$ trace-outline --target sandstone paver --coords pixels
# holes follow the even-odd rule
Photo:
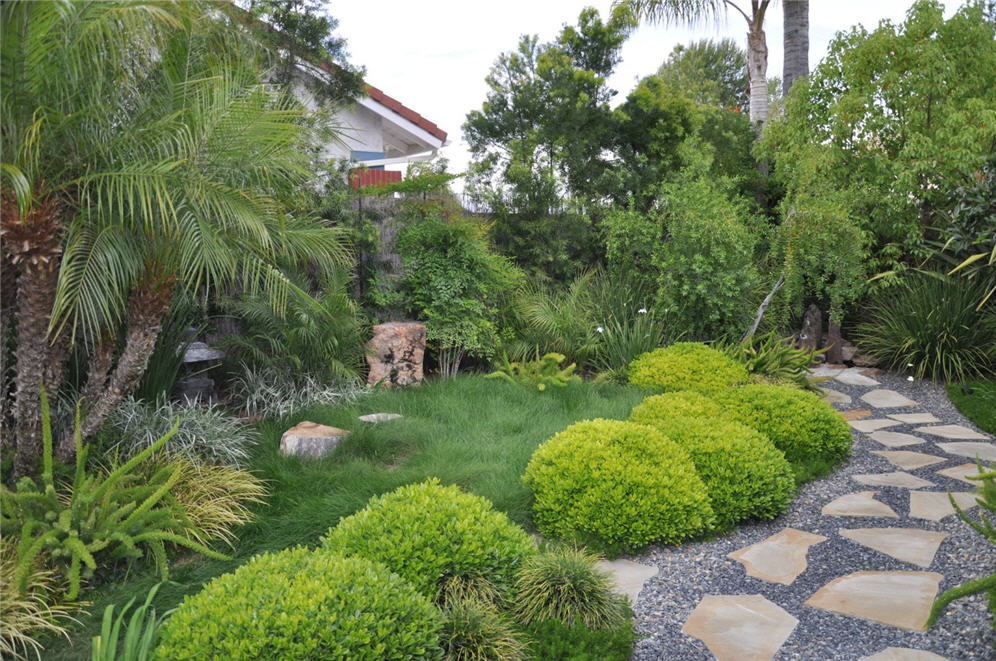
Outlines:
[[[870,409],[849,409],[851,410],[842,411],[841,414],[844,419],[848,421],[860,420],[871,417],[872,413]]]
[[[946,658],[928,651],[908,648],[889,647],[884,650],[873,655],[862,658],[860,661],[949,661]]]
[[[892,408],[916,406],[916,402],[893,390],[883,389],[876,389],[868,392],[861,396],[861,399],[875,408]]]
[[[948,492],[930,491],[910,491],[910,504],[909,513],[910,517],[934,521],[938,521],[955,513],[950,501]],[[977,505],[975,492],[954,492],[950,494],[962,510],[967,510]]]
[[[947,460],[941,457],[912,451],[894,450],[889,451],[883,450],[878,451],[873,451],[871,453],[882,457],[898,468],[906,470],[913,470],[938,463],[942,463]]]
[[[805,605],[877,622],[912,631],[923,631],[932,604],[943,576],[935,572],[895,571],[859,571],[836,579],[823,587],[807,601]]]
[[[363,422],[375,424],[404,418],[401,414],[391,413],[374,413],[372,414],[362,415],[357,418]]]
[[[926,441],[921,438],[907,433],[880,430],[869,434],[870,438],[888,447],[902,447],[910,445],[921,444]]]
[[[682,627],[682,632],[702,640],[719,661],[770,661],[797,626],[798,620],[783,609],[760,594],[752,595],[705,595]]]
[[[834,378],[843,383],[856,386],[876,386],[881,383],[861,373],[866,368],[849,368],[835,375]]]
[[[988,436],[961,425],[940,425],[938,426],[917,427],[915,431],[954,440],[969,440],[984,439]]]
[[[938,474],[947,477],[975,486],[981,486],[981,480],[968,480],[968,476],[978,475],[980,472],[978,465],[974,463],[967,463],[957,466],[937,471]]]
[[[833,500],[822,508],[821,514],[831,516],[875,517],[890,518],[899,518],[899,515],[886,504],[874,499],[877,491],[865,491],[846,494]]]
[[[626,559],[619,559],[611,561],[603,560],[598,562],[596,566],[609,573],[618,592],[628,597],[631,604],[635,605],[641,590],[646,581],[658,574],[659,568],[639,563]]]
[[[819,388],[824,394],[822,400],[832,404],[834,403],[843,404],[849,404],[853,401],[851,396],[829,388]]]
[[[991,462],[996,461],[996,444],[991,443],[971,442],[954,442],[952,443],[938,443],[937,445],[945,452],[949,454],[987,461]]]
[[[863,528],[861,529],[839,529],[840,535],[857,543],[885,554],[902,561],[917,565],[925,569],[930,567],[940,545],[949,534],[912,528]]]
[[[889,417],[904,423],[911,424],[924,424],[940,422],[940,419],[928,412],[928,413],[893,414],[890,414]]]
[[[849,421],[850,426],[860,432],[865,433],[869,433],[886,428],[903,424],[899,422],[883,418],[875,418],[873,419],[865,419]]]
[[[867,486],[879,486],[917,489],[934,486],[934,483],[902,471],[896,471],[887,473],[861,474],[851,475],[854,481]]]
[[[747,575],[767,581],[789,585],[806,569],[808,552],[810,547],[826,541],[827,537],[791,528],[785,529],[761,541],[728,554],[729,557],[742,563],[745,567]]]

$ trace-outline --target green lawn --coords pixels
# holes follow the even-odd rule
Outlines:
[[[969,418],[980,428],[991,434],[996,434],[996,379],[987,381],[973,381],[962,384],[947,384],[947,391],[948,396],[962,414]],[[962,385],[967,389],[971,390],[971,394],[963,392]]]
[[[314,545],[332,524],[363,507],[370,497],[434,475],[487,498],[517,522],[531,529],[529,494],[519,480],[535,447],[576,420],[595,418],[625,418],[646,393],[633,387],[585,382],[539,392],[508,383],[470,376],[395,392],[377,392],[351,405],[314,408],[282,421],[261,424],[263,441],[254,458],[253,471],[268,480],[271,492],[267,504],[259,509],[257,520],[241,530],[232,562],[212,561],[193,556],[179,558],[155,602],[159,613],[178,604],[184,595],[198,591],[203,583],[238,566],[254,554],[300,544]],[[83,626],[72,631],[72,648],[63,639],[47,640],[44,658],[55,660],[89,658],[89,638],[99,630],[99,617],[107,604],[123,604],[136,595],[140,603],[156,579],[145,575],[121,575],[83,598],[93,602],[89,609],[96,617],[80,617]],[[288,427],[305,419],[354,431],[330,459],[312,462],[283,458],[278,452],[280,434]],[[377,425],[360,424],[356,416],[374,412],[403,413],[405,419]]]

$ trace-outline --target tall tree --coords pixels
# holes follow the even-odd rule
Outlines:
[[[808,77],[809,69],[808,61],[809,39],[809,0],[783,0],[784,30],[783,34],[784,52],[783,75],[783,96],[787,96],[795,79]]]
[[[748,26],[747,43],[747,62],[750,96],[750,121],[759,130],[766,123],[768,112],[767,81],[766,77],[768,53],[763,25],[770,0],[751,0],[749,14],[732,0],[617,0],[614,6],[624,14],[628,13],[638,18],[655,23],[675,23],[693,25],[703,22],[717,21],[726,16],[728,10],[732,9],[743,17]]]
[[[746,110],[749,105],[746,53],[731,39],[726,38],[719,41],[705,39],[686,45],[677,45],[657,72],[657,76],[671,83],[686,96],[702,104],[717,105],[724,108]]]

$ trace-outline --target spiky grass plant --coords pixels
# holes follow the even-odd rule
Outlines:
[[[915,377],[946,381],[962,381],[974,376],[993,374],[996,366],[996,305],[989,305],[979,311],[975,308],[985,293],[977,286],[935,273],[914,275],[896,289],[885,292],[874,301],[867,319],[858,326],[857,345],[866,353],[876,358],[886,366],[912,373]]]
[[[524,624],[529,625],[553,618],[570,626],[581,624],[590,629],[610,628],[619,625],[625,617],[625,602],[615,593],[610,576],[595,566],[600,557],[584,549],[564,546],[553,548],[525,560],[517,575],[516,586],[517,601],[516,616]]]
[[[173,611],[168,611],[159,617],[151,604],[162,584],[157,584],[150,589],[143,604],[134,611],[126,624],[123,620],[137,599],[133,597],[114,617],[114,605],[110,605],[105,608],[103,615],[100,634],[91,638],[91,661],[148,661],[151,657],[160,627]],[[122,630],[124,624],[124,638],[120,638]]]
[[[509,622],[503,618],[494,605],[471,598],[457,600],[450,603],[443,609],[443,628],[441,636],[441,643],[444,649],[446,661],[520,661],[526,659],[526,647],[515,634]]]
[[[310,375],[305,375],[296,383],[285,375],[269,370],[243,365],[241,372],[233,378],[228,391],[228,400],[231,405],[240,409],[250,416],[257,416],[264,419],[278,419],[302,409],[317,405],[327,406],[349,403],[365,392],[358,382],[331,384],[322,381]]]

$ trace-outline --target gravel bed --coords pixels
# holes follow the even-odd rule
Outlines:
[[[761,594],[793,615],[800,622],[774,659],[858,660],[891,646],[928,650],[951,660],[994,659],[991,618],[983,594],[953,602],[930,631],[918,633],[804,606],[805,601],[831,580],[861,570],[932,571],[943,574],[940,591],[992,572],[996,557],[992,546],[955,515],[938,522],[908,518],[908,488],[862,486],[849,478],[852,474],[892,472],[899,469],[868,451],[889,449],[855,431],[852,457],[833,474],[804,486],[787,513],[772,521],[746,525],[716,540],[665,547],[653,546],[634,561],[659,567],[659,574],[645,584],[635,608],[635,628],[646,637],[638,643],[632,658],[638,661],[713,659],[703,642],[682,633],[680,628],[704,595]],[[885,373],[873,376],[881,386],[852,386],[833,380],[821,385],[852,396],[851,405],[838,405],[839,410],[871,408],[873,417],[886,417],[887,413],[931,412],[945,424],[960,424],[977,430],[949,401],[942,386],[923,381],[910,382],[903,376]],[[785,586],[747,577],[742,564],[726,557],[731,552],[764,539],[787,526],[826,536],[828,540],[809,548],[809,566],[791,585]],[[949,533],[928,570],[902,562],[841,537],[839,528],[912,527]],[[827,502],[848,492],[877,490],[877,498],[899,513],[900,519],[822,516],[819,511]],[[970,459],[946,455],[933,442],[947,440],[924,435],[926,443],[899,448],[947,457],[948,461],[908,472],[936,483],[926,490],[969,490],[970,485],[936,474],[938,470],[966,463]],[[875,388],[893,389],[920,403],[917,407],[876,409],[859,400],[860,395]],[[898,424],[888,431],[910,432],[919,425]]]

